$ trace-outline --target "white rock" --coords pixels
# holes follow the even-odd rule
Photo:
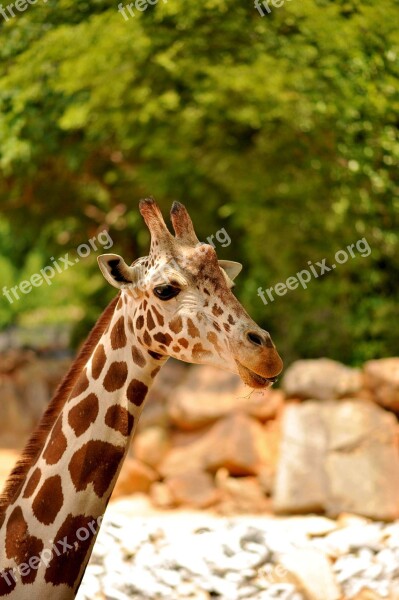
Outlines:
[[[327,558],[318,550],[310,549],[301,549],[279,556],[279,562],[300,581],[309,599],[310,600],[339,600],[341,597],[341,591],[336,582],[332,568]]]
[[[369,562],[365,562],[365,560],[358,557],[352,556],[344,556],[337,560],[333,567],[336,574],[336,579],[338,583],[342,583],[347,581],[352,578],[356,575],[363,573],[369,568],[370,564]]]
[[[376,560],[383,565],[384,570],[387,575],[399,577],[399,558],[390,548],[385,548],[379,552],[376,556]]]
[[[366,587],[383,598],[399,598],[399,522],[386,525],[346,516],[337,522],[321,517],[268,518],[263,517],[219,518],[199,513],[167,513],[161,516],[133,517],[127,504],[125,514],[119,505],[115,513],[111,505],[103,524],[78,595],[76,600],[209,600],[213,592],[219,594],[221,600],[239,600],[247,598],[253,600],[304,600],[304,596],[292,582],[281,582],[279,568],[293,573],[301,585],[307,600],[336,600],[341,597],[352,599]],[[334,566],[330,565],[329,556],[337,557]]]

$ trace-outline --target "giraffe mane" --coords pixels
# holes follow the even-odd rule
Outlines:
[[[6,482],[3,492],[0,496],[0,523],[8,506],[19,491],[33,462],[36,458],[71,392],[79,376],[82,369],[87,362],[111,319],[120,296],[120,292],[108,305],[91,331],[75,360],[57,388],[39,424],[27,443],[19,459]]]

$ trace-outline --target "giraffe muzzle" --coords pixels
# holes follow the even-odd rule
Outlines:
[[[269,387],[278,381],[278,376],[282,370],[283,366],[282,360],[276,351],[274,349],[274,355],[273,365],[267,364],[266,368],[262,369],[253,370],[245,366],[239,361],[236,358],[238,373],[243,381],[252,388],[260,389]],[[257,371],[260,371],[265,374],[261,374]],[[269,374],[270,373],[276,373],[274,374]]]

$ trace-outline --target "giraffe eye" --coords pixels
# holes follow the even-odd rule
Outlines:
[[[168,284],[164,285],[161,285],[154,288],[154,294],[160,299],[164,301],[169,300],[173,298],[179,294],[181,290],[180,288],[172,285],[166,285]]]

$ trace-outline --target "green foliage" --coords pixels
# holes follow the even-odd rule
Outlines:
[[[160,2],[125,22],[113,1],[76,2],[66,0],[37,3],[0,27],[0,170],[0,200],[11,239],[0,239],[1,271],[7,284],[28,268],[30,255],[46,264],[50,255],[78,246],[105,226],[129,259],[146,251],[147,238],[136,210],[139,197],[152,194],[166,210],[174,198],[186,202],[202,240],[224,226],[234,242],[222,256],[242,261],[246,266],[236,290],[251,314],[271,331],[287,362],[293,358],[326,355],[350,362],[397,353],[399,196],[398,167],[399,52],[398,7],[396,0],[338,0],[291,0],[262,18],[251,3],[239,5],[231,0]],[[23,310],[3,305],[0,310],[0,323],[26,318],[44,303],[47,311],[64,319],[60,306],[90,307],[90,321],[105,303],[91,263],[82,263],[65,274],[45,298],[37,289],[37,306],[27,295]],[[370,257],[354,258],[327,275],[264,306],[256,289],[270,287],[325,257],[331,263],[335,252],[365,236],[372,250]]]

